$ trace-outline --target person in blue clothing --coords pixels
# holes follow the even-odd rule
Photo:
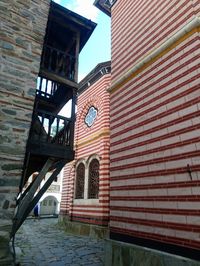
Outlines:
[[[34,216],[35,218],[39,218],[39,204],[36,204],[35,208],[34,206]]]

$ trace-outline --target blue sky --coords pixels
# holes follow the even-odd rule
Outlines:
[[[93,5],[94,0],[53,0],[57,3],[93,21],[97,23],[97,25],[93,33],[88,41],[82,50],[79,57],[79,81],[87,75],[97,64],[105,61],[110,60],[111,54],[111,44],[110,22],[111,24],[110,18],[98,9]]]

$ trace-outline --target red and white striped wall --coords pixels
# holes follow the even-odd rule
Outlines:
[[[100,225],[107,225],[109,220],[109,148],[110,144],[109,129],[110,122],[109,113],[109,94],[107,90],[110,85],[110,74],[105,74],[92,85],[90,86],[78,96],[75,135],[75,159],[73,163],[66,165],[64,172],[63,190],[61,208],[61,214],[69,216],[71,220]],[[75,169],[76,165],[79,161],[83,161],[86,163],[93,157],[98,157],[100,162],[99,189],[99,199],[74,199],[75,187]],[[85,123],[84,120],[90,106],[94,106],[98,111],[97,117],[92,127],[88,127]]]
[[[200,250],[200,93],[200,1],[176,0],[168,0],[164,1],[148,0],[131,1],[127,0],[117,0],[112,9],[112,83],[110,91],[110,121],[111,133],[110,140],[111,144],[110,151],[110,228],[112,236],[121,235],[121,240],[129,238],[155,241],[163,243],[196,250]]]

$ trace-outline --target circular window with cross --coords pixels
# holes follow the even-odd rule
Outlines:
[[[91,106],[88,111],[85,117],[85,124],[89,127],[91,127],[94,123],[97,117],[98,111],[94,106]]]

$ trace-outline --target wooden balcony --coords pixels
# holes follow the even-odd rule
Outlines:
[[[73,160],[74,153],[73,149],[74,127],[74,121],[71,119],[63,117],[64,116],[54,115],[49,112],[45,112],[41,110],[35,110],[34,113],[31,127],[30,134],[27,146],[27,151],[33,155],[37,155],[41,157],[49,157],[60,158],[64,159]]]
[[[37,80],[37,84],[36,95],[37,96],[47,99],[49,99],[53,98],[53,97],[60,86],[59,83],[51,80],[45,79],[44,77],[40,76],[39,76]]]
[[[72,98],[76,95],[76,88],[67,85],[59,82],[44,78],[43,76],[39,76],[38,79],[36,93],[35,108],[52,113],[53,114],[57,114],[68,101],[73,99],[75,101],[77,100]]]
[[[44,45],[43,47],[43,51],[40,71],[45,71],[69,80],[74,82],[75,80],[75,76],[76,70],[75,65],[76,67],[76,57],[70,54],[71,53],[66,53],[62,51],[48,45]]]

